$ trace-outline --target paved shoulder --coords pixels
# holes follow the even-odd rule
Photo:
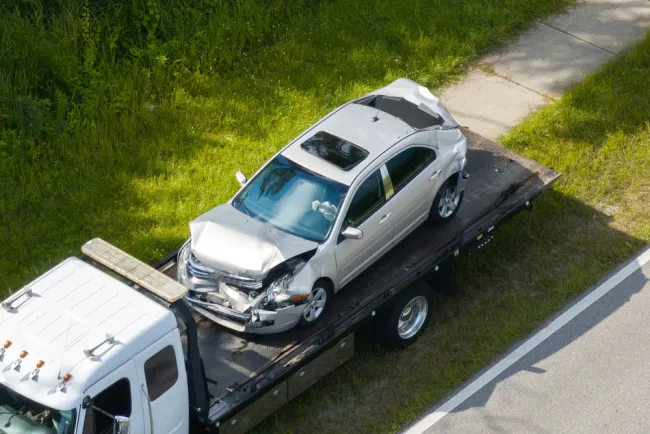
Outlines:
[[[624,268],[620,274],[616,274],[565,311],[551,323],[459,391],[451,399],[432,411],[405,432],[411,434],[426,432],[535,432],[539,433],[550,432],[590,433],[595,432],[650,432],[650,402],[647,398],[650,394],[650,337],[648,322],[650,318],[650,249],[639,258]]]

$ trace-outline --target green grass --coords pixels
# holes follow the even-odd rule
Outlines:
[[[0,7],[0,242],[0,289],[5,293],[22,285],[67,256],[79,254],[79,246],[91,237],[100,236],[147,261],[154,261],[181,243],[188,233],[187,221],[227,199],[237,189],[234,173],[238,168],[250,174],[291,138],[340,103],[405,75],[435,89],[454,80],[483,52],[516,34],[538,18],[560,10],[572,0],[414,0],[405,3],[387,0],[248,0],[207,2],[200,0],[147,0],[91,2],[84,0],[5,0]]]
[[[0,188],[0,287],[4,292],[17,288],[68,255],[78,254],[79,246],[90,237],[102,236],[149,262],[175,247],[188,235],[187,221],[228,198],[236,188],[235,170],[251,173],[278,148],[337,104],[404,75],[437,89],[457,79],[480,54],[529,25],[535,19],[561,9],[569,0],[424,0],[401,3],[385,0],[279,1],[132,1],[122,6],[107,0],[104,8],[84,1],[6,0],[0,7]],[[650,148],[650,40],[645,41],[504,137],[504,144],[563,173],[558,185],[539,200],[532,214],[522,214],[500,229],[487,250],[459,261],[457,268],[458,296],[450,299],[439,296],[434,323],[414,347],[392,354],[370,347],[264,423],[263,432],[384,432],[398,429],[463,382],[650,240],[649,198]]]
[[[572,89],[559,101],[535,114],[502,139],[505,145],[562,173],[560,181],[536,202],[533,212],[520,214],[496,232],[496,238],[485,251],[459,260],[456,269],[458,295],[453,298],[439,297],[434,323],[413,346],[402,352],[387,353],[375,348],[366,350],[267,421],[261,432],[395,432],[459,386],[509,347],[543,324],[557,311],[650,241],[650,67],[650,39],[649,35],[645,41],[616,59]]]

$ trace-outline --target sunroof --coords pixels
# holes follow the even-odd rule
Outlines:
[[[368,156],[368,151],[340,138],[326,132],[320,131],[302,143],[301,148],[309,153],[322,159],[346,171],[352,168]]]

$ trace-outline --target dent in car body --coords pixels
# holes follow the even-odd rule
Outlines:
[[[224,204],[207,212],[190,223],[192,252],[201,263],[218,270],[259,280],[264,279],[270,270],[289,259],[316,248],[318,243],[289,234],[261,221],[244,215],[229,204]]]

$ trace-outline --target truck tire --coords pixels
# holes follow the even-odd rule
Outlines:
[[[383,314],[379,316],[377,325],[379,342],[388,349],[403,349],[414,343],[428,325],[433,308],[433,289],[424,282],[417,282],[402,295],[398,296],[389,308]]]
[[[460,174],[456,174],[447,179],[440,188],[434,200],[429,213],[429,221],[433,223],[443,223],[452,219],[457,213],[462,203],[464,191],[458,191],[457,183],[453,181],[456,176],[460,176]]]
[[[324,280],[318,280],[314,285],[311,295],[306,304],[298,324],[299,327],[304,328],[310,327],[318,321],[324,315],[331,305],[331,301],[333,296],[333,291],[330,284]]]

